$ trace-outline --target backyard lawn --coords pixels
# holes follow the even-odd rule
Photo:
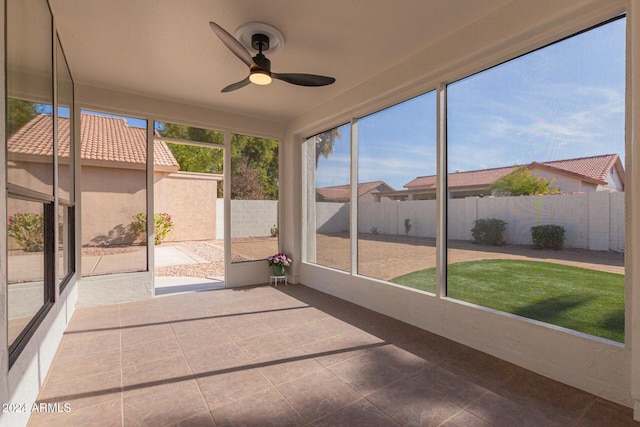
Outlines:
[[[448,268],[448,297],[537,320],[624,343],[624,275],[552,263],[531,261],[494,259],[473,261],[450,264]],[[435,293],[435,267],[395,277],[391,282]]]

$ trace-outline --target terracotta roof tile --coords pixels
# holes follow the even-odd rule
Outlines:
[[[517,166],[506,167],[480,170],[463,172],[450,173],[447,178],[449,187],[480,186],[486,186],[491,184],[503,176],[507,175],[517,168]],[[435,188],[436,184],[436,175],[417,177],[402,187],[410,189],[423,188],[421,189]]]
[[[82,114],[81,127],[81,159],[89,160],[109,161],[136,164],[146,164],[146,129],[130,127],[124,119],[101,116],[90,114]],[[14,134],[8,141],[9,153],[48,156],[52,155],[51,137],[52,133],[52,115],[38,115]],[[178,163],[164,141],[154,141],[154,165],[179,167]],[[58,117],[59,149],[59,157],[69,157],[69,118]]]
[[[525,166],[532,168],[541,165],[547,168],[556,169],[561,172],[569,173],[590,181],[596,181],[603,183],[608,173],[619,161],[619,156],[616,154],[603,155],[555,161],[543,162],[534,162]],[[448,174],[448,187],[485,186],[489,186],[497,180],[513,171],[520,166],[514,166],[453,173]],[[424,189],[435,188],[436,183],[436,179],[435,175],[418,177],[407,183],[403,187],[409,189]],[[619,165],[621,174],[623,171],[620,164]]]
[[[317,188],[316,192],[326,199],[340,199],[349,200],[350,196],[350,184],[335,186],[329,187]],[[387,186],[389,191],[393,191],[395,189],[383,181],[377,181],[367,182],[358,184],[358,197],[363,195],[381,185]]]
[[[592,178],[601,181],[605,180],[609,172],[619,158],[618,154],[610,154],[604,155],[587,157],[556,161],[544,162],[545,165]]]

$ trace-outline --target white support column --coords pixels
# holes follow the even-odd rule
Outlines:
[[[147,215],[147,267],[151,275],[153,290],[155,293],[155,280],[154,269],[155,263],[154,250],[155,246],[154,239],[154,217],[155,213],[154,200],[154,127],[155,120],[151,118],[147,118],[147,152],[146,175],[146,185],[147,189],[146,193]]]
[[[350,233],[351,255],[351,275],[356,274],[358,269],[357,261],[358,259],[358,157],[358,123],[357,119],[352,119],[351,122],[351,178],[351,194],[350,198],[351,202],[350,211]]]
[[[626,171],[627,181],[625,186],[627,190],[625,196],[627,229],[625,257],[626,287],[627,292],[626,321],[626,346],[631,349],[631,395],[634,405],[634,418],[640,421],[640,1],[628,1],[627,28],[627,74],[626,131]]]
[[[317,223],[316,174],[317,172],[315,154],[315,146],[317,143],[317,137],[314,137],[302,144],[302,148],[301,163],[302,163],[301,178],[303,193],[301,196],[302,204],[301,208],[302,216],[302,225],[301,239],[303,243],[301,248],[302,260],[312,263],[316,263],[317,259],[317,233]]]
[[[231,253],[231,133],[225,130],[224,135],[223,175],[224,212],[224,233],[223,237],[224,247],[224,251],[225,279],[224,277],[225,286],[228,286],[229,282],[229,270],[230,272],[232,258]]]
[[[437,205],[436,212],[436,269],[437,273],[436,282],[436,294],[438,298],[446,296],[446,283],[447,255],[446,251],[447,227],[446,209],[447,201],[447,156],[446,113],[446,84],[441,83],[437,89],[437,108],[436,112],[437,128],[437,167],[436,200]]]

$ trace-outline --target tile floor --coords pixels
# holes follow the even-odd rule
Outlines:
[[[184,294],[104,307],[77,310],[70,321],[38,402],[70,404],[70,413],[34,413],[29,426],[265,426],[269,425],[350,426],[623,426],[640,425],[632,421],[632,411],[522,369],[459,344],[300,285],[273,287],[266,286]]]

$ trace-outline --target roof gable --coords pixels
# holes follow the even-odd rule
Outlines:
[[[124,119],[108,117],[90,114],[81,114],[81,159],[86,160],[91,160],[135,164],[146,164],[147,130],[142,128],[130,127]],[[14,134],[8,141],[8,151],[13,154],[19,154],[51,157],[53,153],[53,147],[51,143],[52,127],[53,120],[51,115],[38,115]],[[58,154],[60,158],[69,157],[70,153],[69,140],[70,122],[68,118],[58,117]],[[161,141],[154,141],[154,164],[160,166],[179,167],[178,163],[165,142]]]
[[[336,200],[350,200],[351,185],[347,184],[345,185],[335,186],[329,187],[317,188],[316,191],[322,198]],[[362,183],[358,183],[358,198],[380,186],[385,187],[384,191],[394,191],[393,187],[382,180]]]
[[[623,183],[624,181],[624,171],[618,154],[603,155],[546,162],[533,162],[527,165],[516,165],[508,167],[495,168],[453,173],[448,174],[447,178],[449,187],[489,186],[502,177],[512,172],[519,167],[525,166],[531,169],[538,168],[573,176],[577,179],[602,185],[606,184],[606,177],[614,166],[618,172]],[[403,186],[408,189],[435,189],[436,183],[436,175],[429,175],[415,178]]]

